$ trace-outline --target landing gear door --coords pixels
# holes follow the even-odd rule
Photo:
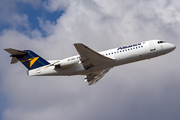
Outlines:
[[[149,43],[150,47],[150,51],[152,51],[156,50],[155,46],[156,45],[152,42]]]

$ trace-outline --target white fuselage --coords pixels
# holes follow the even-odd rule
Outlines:
[[[113,62],[110,62],[106,64],[102,64],[97,66],[95,66],[87,70],[85,69],[84,68],[80,60],[80,56],[79,55],[71,57],[61,60],[49,60],[48,62],[52,63],[51,64],[51,65],[44,66],[36,69],[30,70],[28,71],[28,75],[31,76],[53,76],[80,75],[87,75],[87,74],[99,71],[116,66],[130,63],[146,59],[148,59],[162,55],[166,54],[174,50],[176,46],[170,43],[165,43],[164,41],[156,40],[150,40],[152,41],[139,42],[141,43],[126,45],[128,46],[122,46],[118,48],[108,50],[100,52],[98,53],[106,57],[108,57],[114,60]]]

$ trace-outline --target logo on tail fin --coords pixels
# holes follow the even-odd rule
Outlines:
[[[32,58],[21,61],[22,62],[30,61],[30,67],[37,61],[39,57],[36,57]]]

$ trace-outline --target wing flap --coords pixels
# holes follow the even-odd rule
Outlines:
[[[106,69],[102,71],[94,73],[93,73],[86,75],[85,79],[87,80],[84,80],[88,82],[88,85],[96,84],[111,68],[107,68],[109,69]]]

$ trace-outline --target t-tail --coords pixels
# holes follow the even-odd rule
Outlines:
[[[3,49],[12,55],[9,56],[12,57],[11,64],[17,63],[19,61],[29,70],[35,69],[46,65],[49,65],[50,63],[32,51],[30,50],[23,50],[23,51],[10,48],[6,49]]]

